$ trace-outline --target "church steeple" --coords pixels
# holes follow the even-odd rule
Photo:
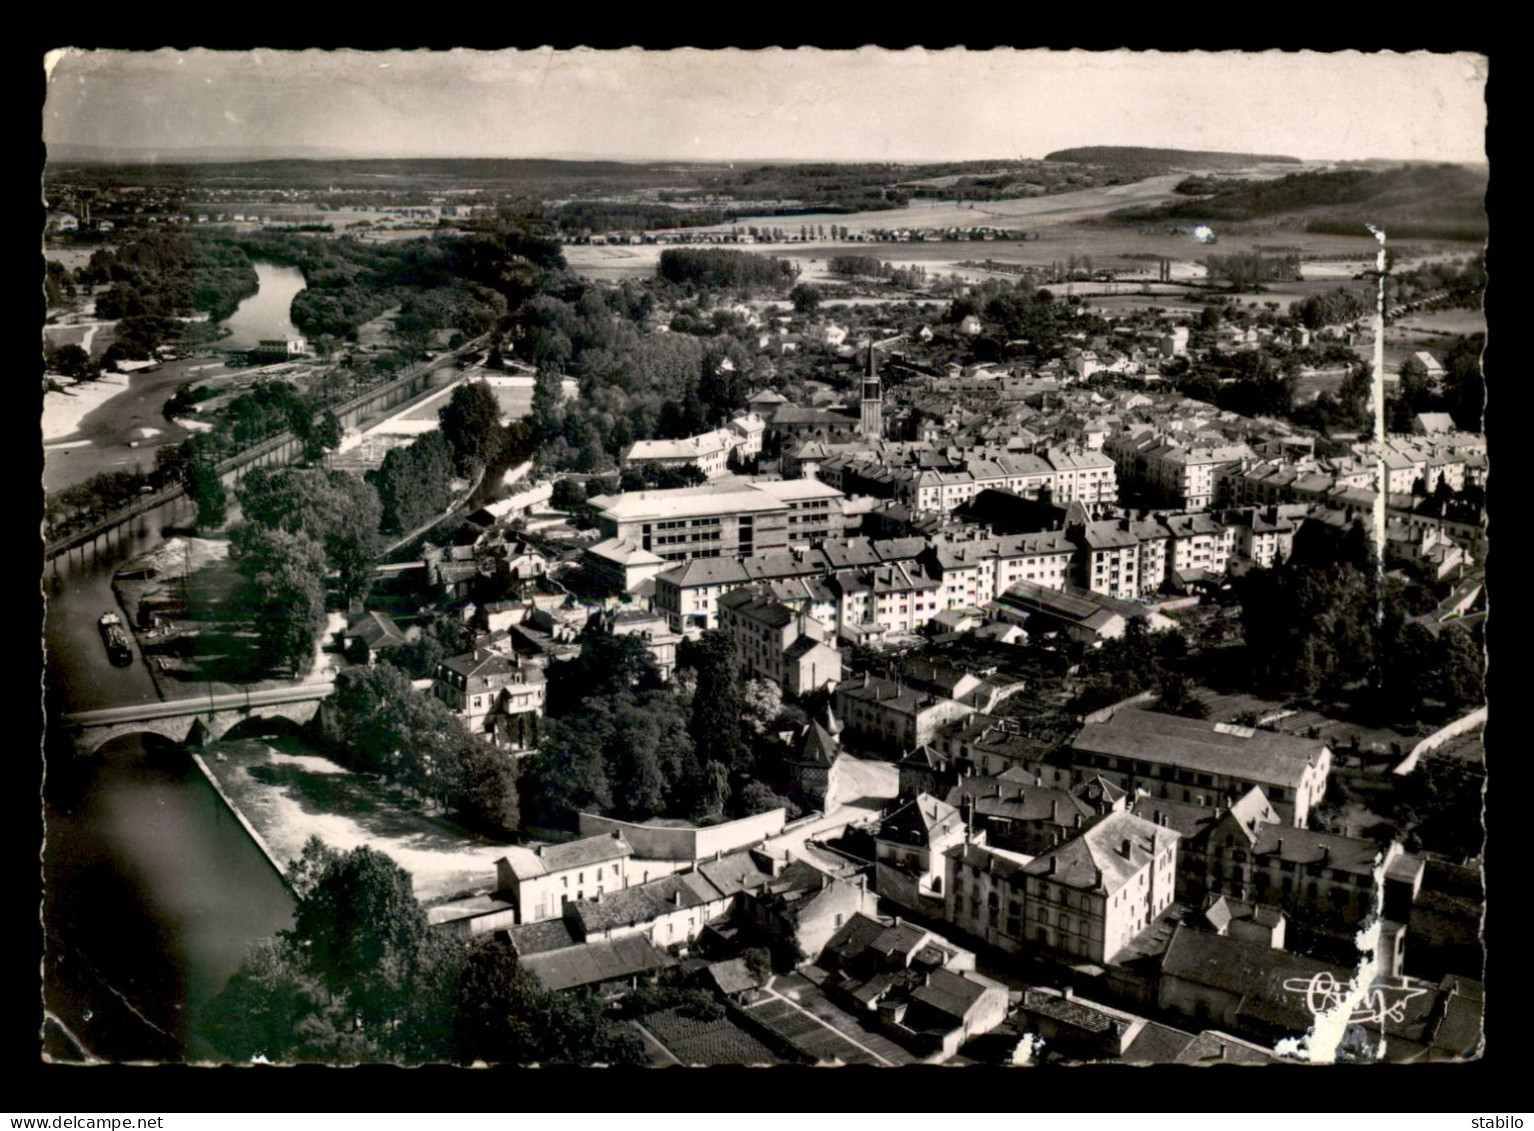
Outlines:
[[[861,408],[861,434],[865,440],[873,441],[883,439],[882,412],[883,405],[881,384],[876,369],[876,357],[874,345],[870,343],[868,359],[868,371],[863,382]]]

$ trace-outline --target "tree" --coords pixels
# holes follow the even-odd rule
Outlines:
[[[259,1055],[278,1062],[319,1060],[328,1062],[395,1061],[407,1063],[449,1058],[462,951],[456,939],[430,930],[423,907],[414,899],[410,876],[385,855],[364,846],[342,855],[312,838],[290,869],[296,900],[293,928],[255,946],[223,992],[196,1019],[199,1028],[224,1052],[241,1061]]]
[[[793,305],[796,312],[800,314],[812,314],[818,309],[822,300],[822,294],[819,288],[807,283],[800,283],[795,285],[789,294],[789,298]]]
[[[223,525],[227,518],[227,495],[216,465],[211,456],[204,454],[199,449],[187,465],[185,485],[188,496],[193,500],[197,509],[197,525],[203,529],[214,529]]]
[[[439,431],[433,431],[419,438],[406,447],[390,449],[374,477],[380,505],[380,529],[401,532],[414,530],[442,514],[452,498],[453,462],[447,443]]]
[[[55,347],[51,347],[45,352],[48,369],[63,376],[81,380],[91,380],[100,376],[99,369],[89,352],[77,344],[66,344]]]
[[[439,412],[442,434],[451,449],[456,470],[466,478],[487,467],[499,456],[503,439],[499,403],[488,385],[481,381],[463,382],[455,388],[449,402]]]
[[[383,774],[448,808],[459,801],[467,734],[459,717],[437,699],[414,690],[407,673],[383,661],[372,666],[353,669],[337,680],[337,687],[327,704],[328,733],[341,761],[357,769]],[[484,769],[476,764],[475,773]]]
[[[744,719],[748,728],[754,736],[761,737],[783,711],[783,693],[776,682],[761,679],[750,679],[743,685],[741,697],[745,710]]]
[[[247,583],[247,598],[262,660],[271,666],[289,668],[296,676],[313,658],[317,638],[325,622],[324,594],[319,580],[325,568],[324,550],[305,532],[294,533],[247,522],[231,531],[231,553]]]
[[[541,442],[561,433],[563,422],[563,399],[562,368],[546,369],[540,366],[535,382],[530,409],[530,418],[535,434]]]
[[[750,816],[781,808],[785,810],[789,819],[793,819],[802,813],[799,807],[791,800],[778,794],[765,784],[759,781],[751,781],[732,798],[732,806],[736,815],[742,817]]]
[[[260,468],[251,471],[240,484],[239,495],[246,521],[269,528],[305,534],[324,548],[328,566],[337,573],[339,587],[346,600],[363,597],[371,581],[371,565],[379,550],[378,532],[382,511],[378,493],[372,484],[343,472],[306,468],[288,467],[275,470]]]
[[[1192,694],[1183,676],[1174,674],[1163,677],[1160,683],[1160,694],[1152,708],[1159,712],[1195,719],[1204,719],[1209,717],[1210,709],[1207,703]]]
[[[711,630],[701,634],[697,641],[684,642],[679,660],[681,665],[695,670],[697,682],[689,728],[699,759],[706,768],[710,762],[729,769],[749,769],[750,751],[742,736],[742,727],[746,712],[737,667],[729,640],[720,630]]]
[[[605,747],[609,738],[607,720],[593,715],[577,715],[566,718],[546,720],[540,741],[538,758],[532,760],[527,776],[529,794],[533,809],[541,822],[568,823],[573,814],[583,811],[603,813],[613,806],[612,788],[606,766]]]
[[[482,828],[493,835],[510,838],[517,835],[521,823],[515,758],[477,736],[465,735],[459,758],[460,783],[458,804],[459,812],[468,823]]]
[[[560,510],[573,510],[585,504],[587,500],[585,487],[579,479],[560,478],[554,484],[550,501],[552,506]]]
[[[1437,693],[1441,677],[1438,667],[1440,652],[1438,642],[1428,628],[1419,621],[1406,621],[1397,612],[1393,612],[1381,633],[1382,645],[1379,651],[1380,665],[1380,682],[1396,717],[1415,718],[1420,712],[1425,699]]]
[[[333,411],[326,409],[314,421],[307,435],[303,438],[305,458],[311,462],[319,460],[327,453],[339,447],[343,433],[339,420]]]
[[[1450,624],[1441,631],[1438,640],[1436,668],[1439,674],[1439,694],[1453,709],[1479,707],[1484,701],[1484,680],[1485,660],[1481,648],[1469,631],[1457,624]]]
[[[599,709],[609,711],[612,721],[609,765],[614,786],[614,802],[619,813],[633,820],[643,820],[664,814],[667,807],[667,780],[661,761],[660,750],[665,734],[665,718],[658,712],[648,710],[630,691],[625,691],[609,700],[598,700]]]

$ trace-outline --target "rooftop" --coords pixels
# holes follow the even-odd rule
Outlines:
[[[628,936],[523,956],[519,960],[520,967],[533,975],[546,990],[554,991],[601,983],[677,965],[677,961],[656,948],[644,936]]]
[[[734,482],[703,486],[628,492],[620,495],[601,495],[590,500],[590,505],[600,514],[611,521],[625,523],[670,520],[725,514],[761,513],[786,509],[787,504],[770,493],[752,485]]]
[[[1249,728],[1231,726],[1124,707],[1105,722],[1085,724],[1071,744],[1076,751],[1111,755],[1153,764],[1174,766],[1294,788],[1327,748],[1321,741]]]
[[[1176,842],[1179,834],[1121,810],[1109,814],[1070,839],[1036,857],[1025,869],[1030,875],[1046,875],[1056,882],[1080,890],[1112,894],[1145,868],[1153,865],[1155,858]]]
[[[516,880],[524,880],[631,856],[634,850],[619,831],[580,839],[562,844],[542,846],[530,849],[519,847],[508,848],[505,858]]]

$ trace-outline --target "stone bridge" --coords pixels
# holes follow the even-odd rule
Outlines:
[[[79,756],[94,756],[109,740],[132,734],[154,734],[183,745],[199,745],[218,741],[238,725],[249,720],[282,718],[301,726],[315,718],[324,699],[334,690],[332,682],[316,682],[281,688],[180,699],[66,714],[60,722],[69,735]]]

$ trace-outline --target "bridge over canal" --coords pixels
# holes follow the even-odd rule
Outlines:
[[[60,724],[72,740],[77,754],[91,757],[108,741],[131,734],[154,734],[181,744],[199,745],[220,740],[237,725],[248,720],[282,718],[301,726],[315,718],[322,702],[334,689],[334,683],[317,681],[285,687],[201,696],[64,714]]]

